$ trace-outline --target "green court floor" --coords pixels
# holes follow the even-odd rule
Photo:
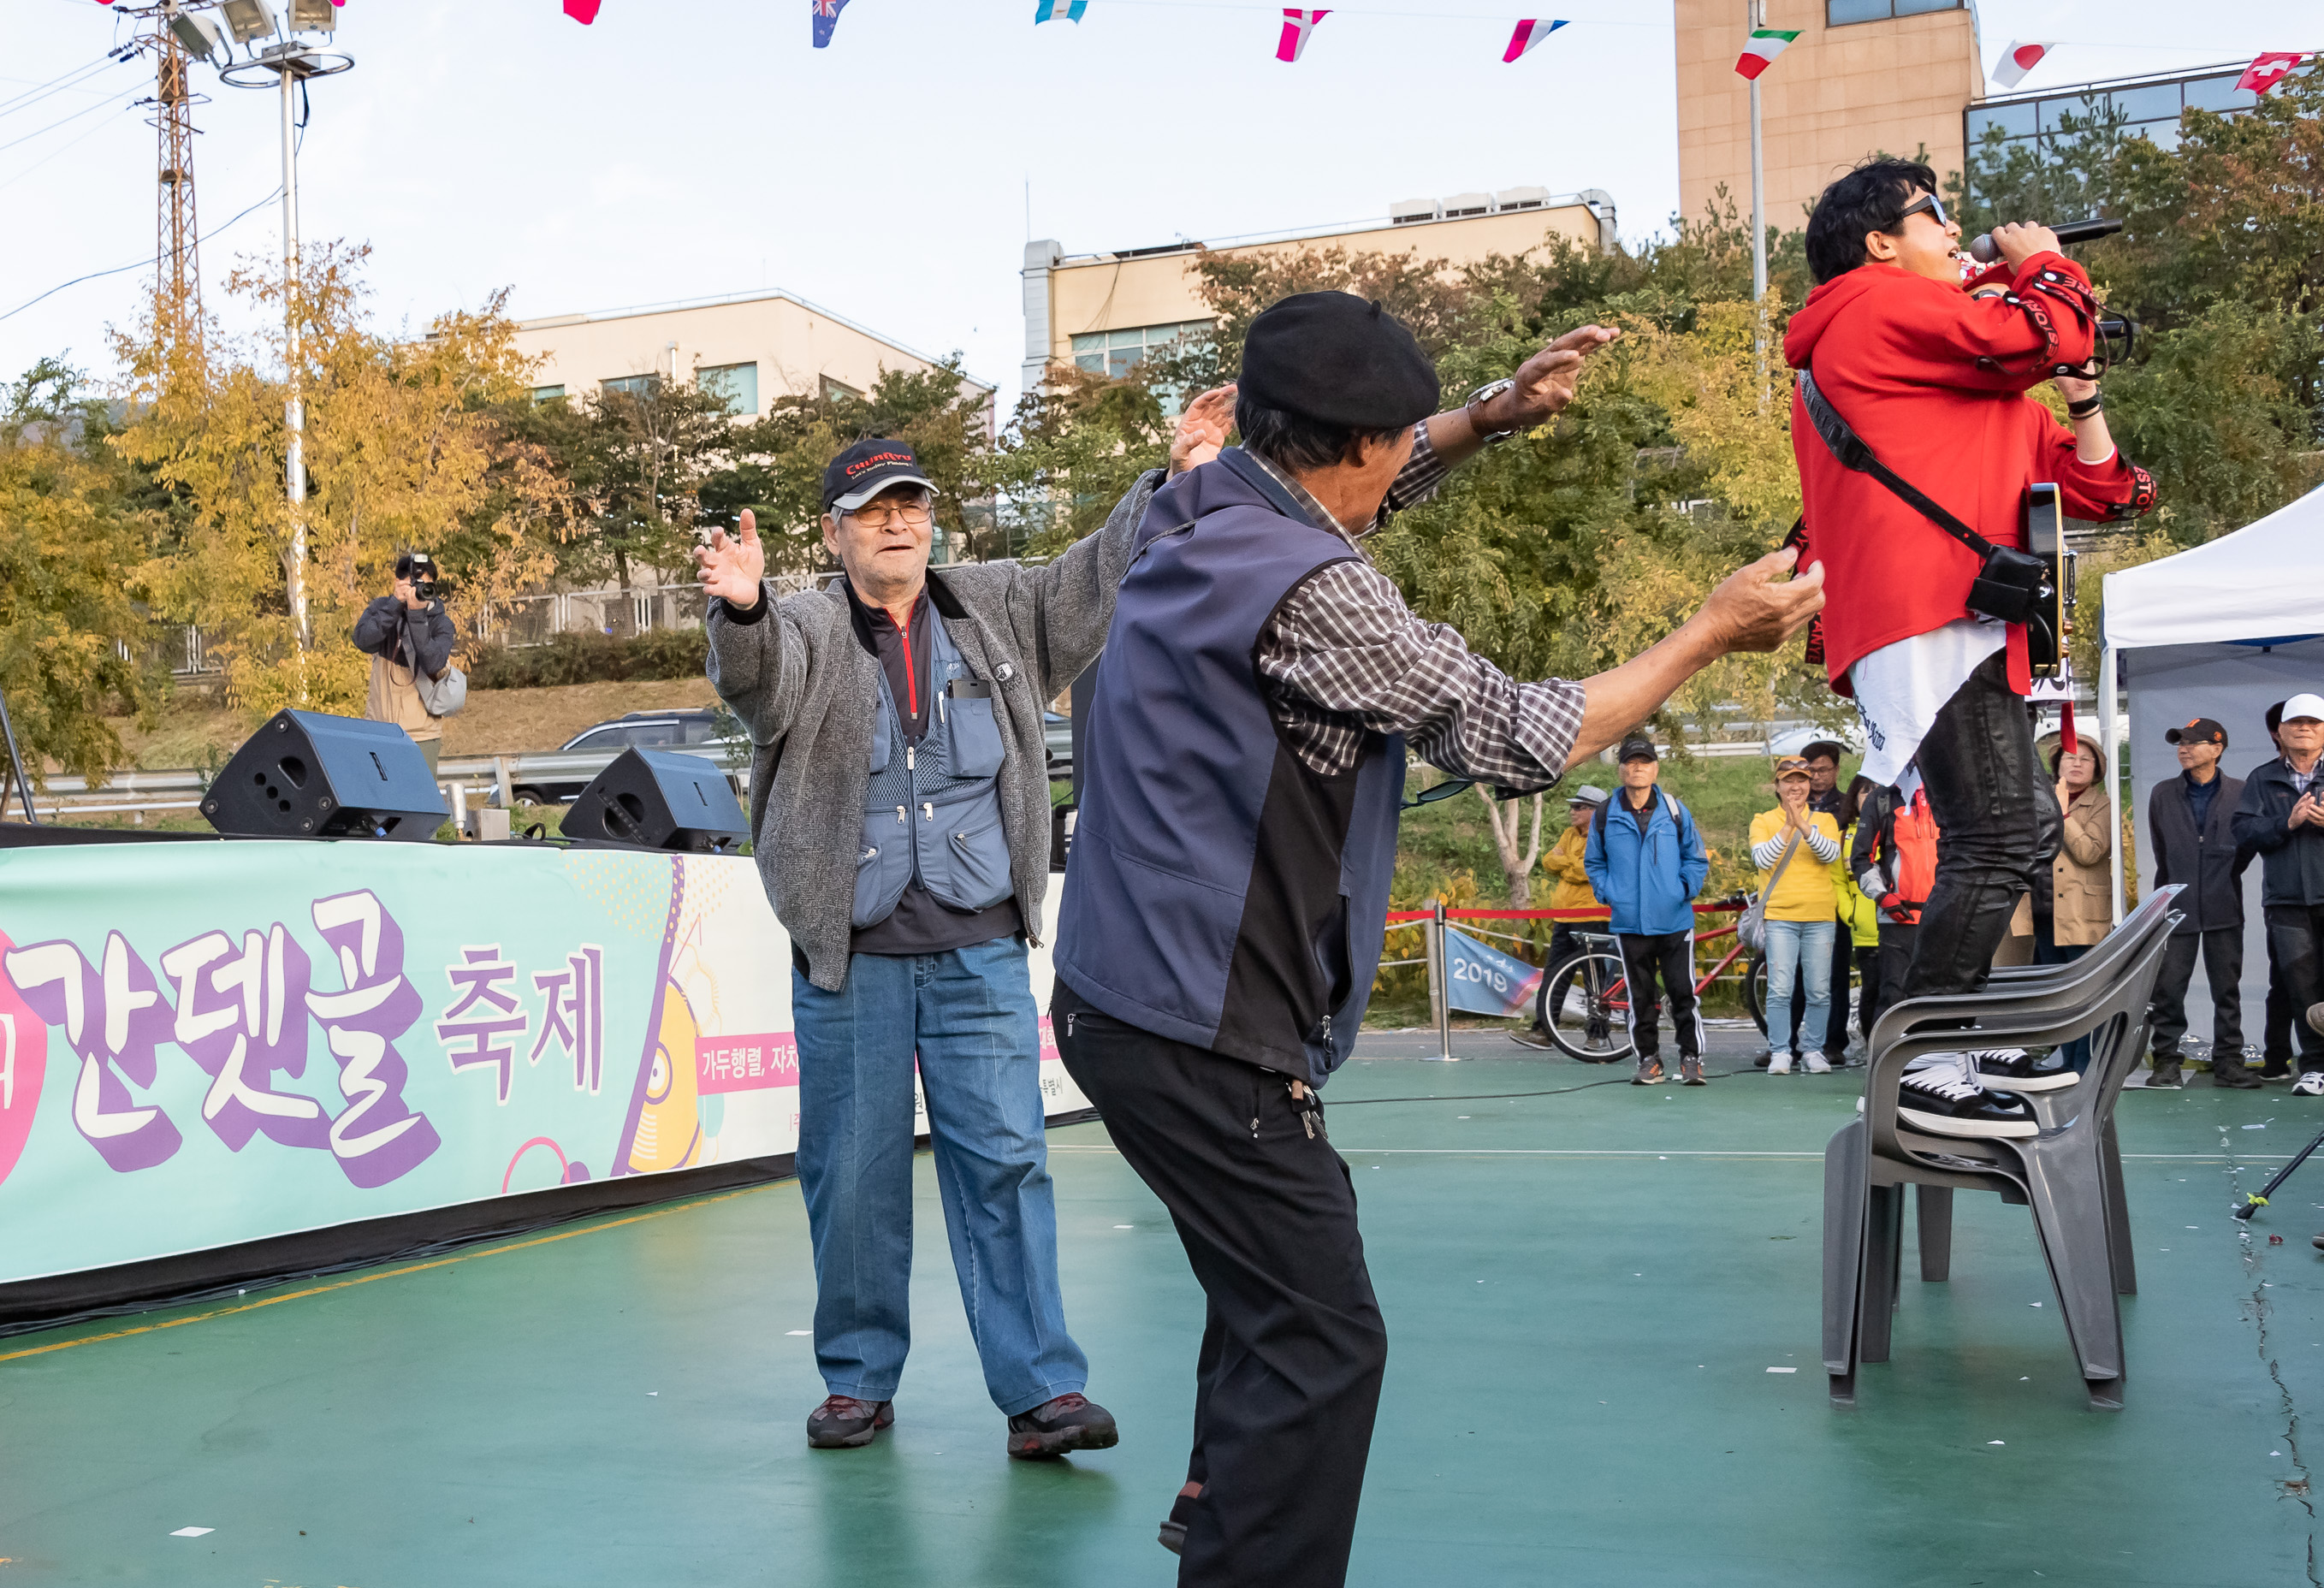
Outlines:
[[[2318,1582],[2302,1413],[2324,1403],[2323,1161],[2246,1228],[2229,1205],[2324,1122],[2324,1110],[2282,1092],[2127,1094],[2121,1107],[2143,1292],[2125,1303],[2132,1363],[2126,1411],[2089,1412],[2024,1210],[1962,1196],[1951,1282],[1921,1285],[1909,1253],[1893,1363],[1866,1369],[1858,1408],[1831,1408],[1818,1362],[1821,1147],[1850,1112],[1858,1078],[1734,1075],[1702,1090],[1601,1085],[1544,1097],[1447,1099],[1580,1085],[1608,1072],[1533,1057],[1480,1034],[1473,1063],[1359,1059],[1330,1087],[1330,1131],[1354,1169],[1392,1350],[1351,1581],[1369,1584],[2278,1584]],[[0,1588],[85,1583],[341,1588],[622,1584],[1167,1584],[1176,1564],[1153,1540],[1182,1473],[1201,1300],[1161,1210],[1090,1123],[1052,1133],[1068,1315],[1125,1436],[1119,1448],[1041,1466],[1009,1462],[968,1342],[923,1156],[914,1351],[891,1433],[863,1452],[808,1452],[801,1424],[822,1393],[807,1337],[812,1295],[801,1200],[791,1183],[597,1221],[454,1256],[0,1343]]]

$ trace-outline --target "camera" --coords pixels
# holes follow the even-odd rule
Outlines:
[[[431,557],[428,553],[413,552],[400,557],[396,566],[397,579],[409,581],[417,598],[424,602],[435,600],[437,594],[437,569]]]

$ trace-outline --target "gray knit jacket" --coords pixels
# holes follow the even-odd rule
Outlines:
[[[814,985],[836,992],[848,972],[857,854],[875,717],[881,709],[878,662],[855,638],[844,590],[834,586],[775,600],[767,589],[754,622],[739,621],[720,600],[712,602],[707,620],[709,679],[748,728],[754,748],[750,794],[755,856],[773,909],[806,959]],[[928,598],[962,657],[978,678],[994,681],[993,711],[1005,746],[998,786],[1017,901],[1029,934],[1037,939],[1049,873],[1051,812],[1043,711],[1100,653],[1146,504],[1165,477],[1158,469],[1141,475],[1103,525],[1046,566],[962,565],[928,570]]]

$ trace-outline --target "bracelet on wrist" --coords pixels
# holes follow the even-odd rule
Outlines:
[[[2104,406],[2102,393],[2095,392],[2088,398],[2067,403],[2067,412],[2070,418],[2079,420],[2088,418],[2103,411]]]

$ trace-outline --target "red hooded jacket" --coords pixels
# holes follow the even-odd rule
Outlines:
[[[2069,516],[2100,521],[2135,518],[2154,503],[2153,478],[2116,455],[2096,466],[2080,463],[2071,432],[2026,392],[2051,379],[2056,365],[2083,363],[2092,355],[2097,307],[2082,268],[2055,253],[2033,254],[2014,272],[1987,273],[1978,283],[2010,282],[2008,294],[1975,299],[1959,287],[1882,263],[1866,263],[1815,288],[1788,324],[1784,355],[1794,369],[1810,368],[1831,403],[1886,466],[1997,545],[2023,546],[2024,487],[2040,480],[2059,484]],[[1868,475],[1843,469],[1812,427],[1795,391],[1791,430],[1802,481],[1805,543],[1800,565],[1824,564],[1828,601],[1821,616],[1828,675],[1836,692],[1849,695],[1848,669],[1867,653],[1963,617],[1978,557]],[[2023,628],[2012,624],[2008,648],[2012,683],[2022,694],[2030,687]]]

